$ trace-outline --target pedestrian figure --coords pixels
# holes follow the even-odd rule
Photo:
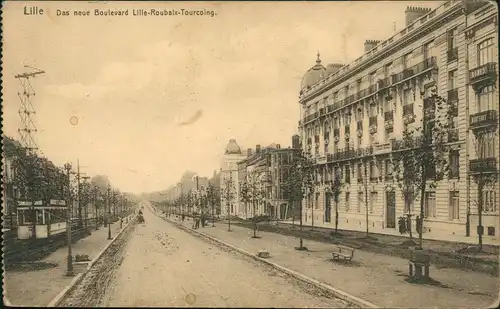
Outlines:
[[[402,217],[399,217],[398,221],[398,225],[400,234],[404,234],[406,233],[405,228],[406,228],[405,221],[404,217],[400,216]]]
[[[411,215],[408,214],[405,221],[405,231],[407,232],[411,231]]]
[[[418,234],[421,235],[422,233],[422,224],[420,216],[417,216],[416,219],[416,229]]]

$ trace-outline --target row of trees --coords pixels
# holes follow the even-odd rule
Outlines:
[[[87,221],[90,205],[94,205],[95,216],[104,215],[106,205],[113,207],[114,218],[132,207],[132,200],[127,196],[112,188],[109,180],[106,176],[98,175],[92,178],[90,182],[86,180],[90,177],[83,177],[75,171],[73,166],[67,164],[63,167],[59,167],[49,160],[25,149],[17,141],[4,136],[4,155],[6,159],[11,161],[10,179],[7,192],[13,206],[8,212],[12,213],[16,211],[15,206],[19,200],[34,201],[42,201],[47,204],[50,200],[65,200],[72,204],[77,204],[78,222],[80,227],[87,226]]]
[[[155,201],[150,202],[157,207],[162,209],[170,214],[174,214],[191,216],[199,214],[210,216],[215,216],[220,214],[220,197],[221,191],[210,182],[206,187],[202,186],[199,190],[190,190],[186,192],[182,192],[179,197],[178,197],[173,200]]]
[[[423,223],[426,191],[435,189],[439,183],[450,170],[450,165],[448,161],[449,148],[447,144],[450,134],[454,130],[453,119],[456,115],[457,109],[456,105],[437,95],[437,90],[433,89],[431,96],[425,99],[430,104],[424,108],[425,113],[420,124],[405,125],[401,142],[401,151],[392,153],[393,175],[394,182],[400,190],[402,200],[409,204],[420,202],[419,214],[416,219],[417,229],[419,236],[419,247],[422,248]],[[300,216],[300,226],[302,230],[302,209],[301,204],[303,200],[308,201],[315,193],[317,166],[307,153],[300,153],[295,160],[286,183],[290,205],[299,204]],[[338,210],[339,198],[344,184],[341,179],[341,173],[332,172],[333,180],[328,182],[327,191],[333,198],[335,205],[335,233],[337,232],[339,215]],[[485,178],[481,175],[475,178],[479,185],[479,196],[482,196],[482,188],[486,182],[495,181],[496,177]],[[366,200],[366,215],[368,220],[368,204]],[[479,244],[481,245],[481,233],[479,233]],[[300,248],[303,248],[302,239],[300,239]],[[366,163],[369,161],[365,161],[365,178],[366,178]],[[481,209],[480,204],[478,212],[481,216]],[[368,236],[368,221],[366,230]],[[365,179],[365,187],[367,185],[367,179]],[[366,193],[365,199],[369,198]],[[481,197],[478,203],[481,204]]]

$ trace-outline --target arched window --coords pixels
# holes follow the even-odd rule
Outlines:
[[[479,66],[492,62],[496,59],[494,55],[495,51],[494,40],[493,38],[489,38],[477,44],[478,50],[478,66]]]

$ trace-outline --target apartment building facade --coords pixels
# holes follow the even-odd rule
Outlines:
[[[239,216],[242,211],[240,208],[239,183],[238,170],[238,162],[246,158],[235,139],[231,139],[226,147],[222,160],[220,174],[220,184],[221,192],[220,196],[221,214],[223,216]]]
[[[299,128],[303,151],[316,159],[317,185],[315,195],[303,203],[303,221],[333,228],[331,199],[327,188],[334,172],[341,175],[343,186],[339,201],[339,228],[364,231],[368,229],[375,233],[396,234],[398,217],[419,213],[419,203],[404,200],[393,176],[393,154],[402,150],[401,141],[403,128],[421,125],[426,112],[434,108],[435,102],[431,99],[433,91],[455,106],[447,136],[450,168],[444,180],[439,181],[436,188],[426,190],[424,204],[424,237],[451,239],[478,235],[475,231],[478,221],[478,197],[473,175],[486,166],[489,174],[498,174],[498,120],[497,11],[494,4],[483,1],[448,1],[434,10],[409,6],[405,12],[406,27],[385,41],[371,40],[365,41],[365,53],[349,65],[330,64],[324,67],[318,54],[316,65],[306,72],[302,81],[300,94],[301,114]],[[488,183],[483,205],[484,225],[488,231],[484,237],[497,237],[499,226],[498,205],[500,193],[497,183]],[[480,144],[480,152],[473,149],[475,144]]]

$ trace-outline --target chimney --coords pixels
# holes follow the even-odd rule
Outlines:
[[[365,53],[374,48],[377,44],[381,42],[380,40],[366,40],[364,44],[364,51]]]
[[[260,153],[261,150],[261,146],[260,145],[256,145],[256,153]]]
[[[252,150],[253,149],[249,148],[247,150],[247,155],[248,157],[252,155]]]
[[[430,8],[418,7],[408,7],[405,11],[405,21],[406,27],[408,26],[418,19],[429,13],[431,10]]]
[[[276,144],[276,149],[279,149],[277,150],[281,149],[281,148],[280,144]]]
[[[299,135],[293,135],[292,138],[292,148],[295,149],[300,149],[300,139]]]

